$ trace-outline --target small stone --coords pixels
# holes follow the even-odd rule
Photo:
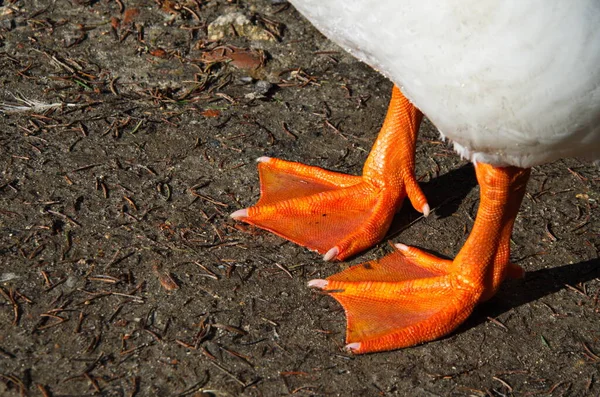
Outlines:
[[[210,40],[216,41],[228,36],[237,36],[246,37],[251,40],[260,40],[275,41],[274,37],[268,33],[265,29],[252,23],[252,21],[245,15],[239,12],[235,12],[220,16],[208,25],[208,36]]]
[[[273,86],[274,85],[269,82],[264,80],[260,80],[255,84],[254,91],[256,94],[265,95],[270,91]]]

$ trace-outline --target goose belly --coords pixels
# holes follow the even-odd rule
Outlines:
[[[391,79],[416,106],[420,108],[445,136],[451,139],[460,154],[473,160],[499,165],[531,166],[564,157],[579,156],[594,159],[600,159],[600,2],[596,0],[544,0],[526,1],[510,0],[499,2],[490,0],[445,2],[418,0],[292,0],[295,6],[321,31],[344,48]]]

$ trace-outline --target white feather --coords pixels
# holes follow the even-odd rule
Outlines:
[[[527,167],[564,157],[577,156],[600,159],[600,0],[466,0],[444,1],[422,0],[292,0],[295,6],[321,31],[357,57],[375,68],[393,81],[414,104],[422,110],[444,135],[454,141],[456,150],[463,156],[492,164]]]

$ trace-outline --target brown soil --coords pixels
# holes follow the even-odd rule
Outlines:
[[[255,158],[265,155],[299,161],[357,175],[376,135],[389,98],[391,83],[326,40],[287,3],[263,1],[127,1],[0,1],[0,128],[0,396],[276,396],[280,395],[355,396],[409,395],[414,396],[578,396],[599,394],[600,336],[598,247],[600,186],[597,168],[572,158],[535,168],[512,238],[512,259],[528,271],[526,279],[506,282],[497,296],[479,308],[463,327],[443,340],[388,353],[352,356],[342,351],[345,319],[337,302],[306,287],[307,279],[330,276],[349,264],[323,263],[319,256],[268,233],[230,221],[227,214],[256,202],[258,191]],[[398,215],[388,238],[453,257],[471,228],[479,197],[472,167],[459,159],[428,123],[424,123],[417,150],[417,173],[435,213],[425,220],[407,205]],[[209,41],[208,24],[234,11],[249,16],[252,26],[223,28],[219,42]],[[349,262],[359,263],[390,251],[387,241]],[[57,106],[31,108],[31,100]],[[9,103],[26,109],[8,109]]]

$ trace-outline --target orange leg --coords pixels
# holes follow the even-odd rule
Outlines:
[[[231,217],[268,230],[280,236],[325,255],[324,260],[345,259],[379,242],[385,235],[397,210],[407,195],[416,210],[428,215],[429,207],[423,194],[414,177],[414,156],[417,133],[423,114],[403,96],[398,88],[394,87],[387,115],[379,135],[365,164],[361,177],[332,172],[316,167],[264,157],[258,159],[261,191],[261,197],[255,206],[234,212]]]
[[[476,304],[492,297],[505,277],[521,277],[523,273],[521,268],[509,262],[510,240],[513,225],[524,194],[530,170],[513,167],[499,168],[480,163],[475,166],[480,188],[481,200],[474,226],[466,242],[454,260],[443,260],[418,249],[399,244],[397,251],[381,259],[352,267],[325,280],[312,280],[308,285],[324,289],[343,305],[347,318],[347,348],[356,354],[401,348],[436,339],[453,331],[469,316]]]

